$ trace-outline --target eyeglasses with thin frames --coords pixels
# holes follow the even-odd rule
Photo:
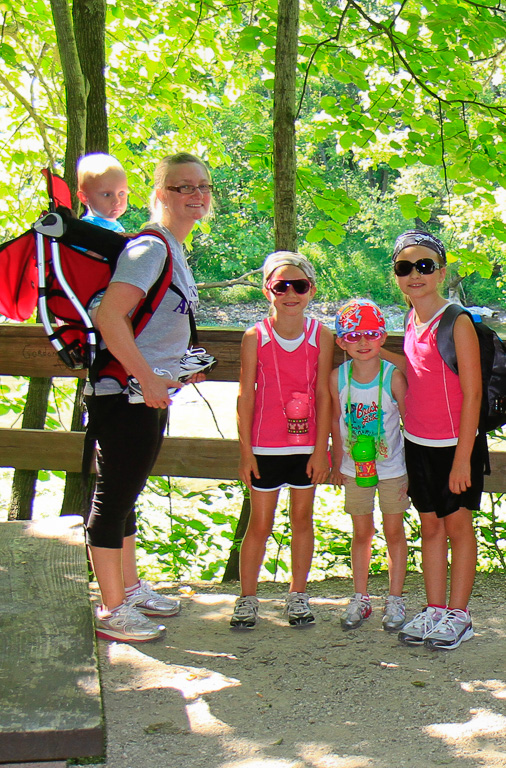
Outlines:
[[[402,277],[410,275],[414,267],[418,273],[424,275],[429,275],[434,273],[436,269],[441,269],[441,265],[430,258],[424,258],[413,262],[406,260],[400,260],[393,263],[395,276]]]
[[[167,190],[176,192],[180,194],[187,195],[194,194],[197,189],[204,195],[212,192],[213,188],[213,184],[201,184],[197,186],[186,184],[176,186],[166,186]]]

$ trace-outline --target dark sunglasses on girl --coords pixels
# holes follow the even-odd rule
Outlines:
[[[353,331],[345,333],[342,337],[343,341],[350,343],[355,343],[359,342],[361,338],[363,338],[368,341],[379,340],[383,335],[381,331],[373,330],[358,332],[360,331]]]
[[[406,276],[411,274],[414,267],[419,274],[428,275],[433,274],[436,269],[440,269],[442,266],[429,257],[412,262],[407,260],[399,260],[394,263],[394,272],[397,277]]]
[[[284,295],[288,290],[290,285],[296,293],[300,295],[306,294],[310,290],[311,284],[309,280],[305,279],[296,279],[292,280],[277,280],[267,284],[267,288],[276,295]]]

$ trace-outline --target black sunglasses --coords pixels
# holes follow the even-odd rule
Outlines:
[[[309,280],[305,279],[295,279],[293,280],[276,280],[273,282],[267,284],[267,288],[276,295],[284,295],[288,290],[290,285],[296,293],[300,295],[306,294],[310,290],[311,284]]]
[[[394,262],[394,272],[397,277],[406,276],[411,274],[414,267],[419,274],[428,275],[433,274],[436,269],[440,269],[441,265],[437,263],[431,258],[424,258],[413,262],[406,260],[401,260]]]

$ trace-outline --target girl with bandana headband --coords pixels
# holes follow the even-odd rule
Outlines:
[[[486,446],[477,434],[481,399],[481,375],[479,343],[470,318],[462,313],[455,322],[454,337],[459,374],[453,373],[443,360],[437,348],[438,324],[448,304],[438,291],[446,275],[446,256],[443,244],[430,233],[413,230],[401,235],[396,241],[393,253],[394,272],[399,286],[411,305],[404,341],[405,358],[394,362],[405,370],[408,384],[404,425],[406,463],[409,481],[408,492],[421,517],[422,561],[427,601],[427,607],[400,630],[399,640],[406,645],[423,646],[433,649],[454,649],[474,635],[468,605],[474,580],[477,556],[472,511],[480,508]],[[452,551],[449,600],[447,594],[448,543]]]
[[[315,484],[326,482],[330,471],[327,452],[330,423],[330,400],[328,382],[333,356],[333,340],[331,330],[305,316],[307,305],[316,292],[314,268],[305,257],[296,253],[281,251],[267,257],[263,270],[264,283],[263,292],[270,305],[270,316],[244,333],[241,350],[241,368],[237,409],[240,450],[240,478],[251,491],[251,513],[248,527],[240,552],[241,595],[237,600],[230,623],[233,628],[252,628],[256,624],[259,604],[256,596],[258,576],[265,553],[266,542],[272,530],[279,492],[282,487],[290,487],[290,505],[292,577],[285,608],[289,624],[295,626],[315,622],[306,591],[314,544],[312,519]]]

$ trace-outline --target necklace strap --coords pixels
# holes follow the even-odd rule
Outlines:
[[[379,379],[378,390],[377,422],[377,440],[379,444],[381,434],[382,399],[383,383],[383,360],[380,359]],[[353,361],[350,361],[348,377],[347,409],[348,411],[347,417],[348,425],[348,432],[349,444],[351,445],[353,441],[352,421],[351,410],[351,393],[353,369]]]
[[[273,359],[277,381],[282,410],[286,418],[285,404],[283,398],[280,377],[276,346],[278,342],[277,342],[275,337],[271,319],[265,319],[265,326],[272,344]],[[308,402],[311,403],[310,386],[309,382],[310,380],[309,357],[308,344],[308,338],[315,321],[311,321],[308,329],[306,320],[304,317],[304,338],[302,344],[304,345],[306,360],[306,386],[308,397]]]

